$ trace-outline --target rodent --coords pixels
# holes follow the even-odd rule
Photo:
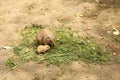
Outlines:
[[[40,53],[44,53],[50,49],[50,46],[48,45],[39,45],[37,48],[37,53],[39,54]]]
[[[37,32],[36,37],[36,38],[38,45],[45,45],[54,46],[55,42],[55,37],[53,33],[54,32],[49,31],[51,30],[45,29],[41,29]]]

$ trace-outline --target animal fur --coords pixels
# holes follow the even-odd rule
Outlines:
[[[54,35],[50,30],[46,29],[42,29],[38,31],[36,35],[36,38],[38,45],[50,45],[50,46],[54,45],[55,41],[55,36]]]

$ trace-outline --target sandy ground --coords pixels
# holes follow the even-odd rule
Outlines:
[[[43,25],[56,28],[60,26],[65,23],[65,27],[69,27],[79,31],[78,35],[79,34],[83,37],[87,37],[92,41],[96,43],[103,48],[105,47],[106,48],[113,53],[116,53],[119,58],[120,54],[120,35],[117,35],[117,36],[113,34],[114,30],[114,28],[120,31],[120,0],[114,0],[112,3],[111,0],[102,0],[98,3],[94,0],[16,0],[0,0],[0,53],[0,80],[120,80],[120,64],[116,63],[109,64],[103,65],[93,64],[89,64],[89,65],[83,62],[74,62],[69,65],[62,65],[59,67],[53,65],[49,65],[47,68],[46,63],[38,64],[34,62],[29,62],[14,70],[9,69],[9,67],[5,66],[5,63],[8,58],[14,54],[12,50],[6,50],[1,47],[6,46],[11,46],[16,43],[20,41],[21,37],[19,33],[23,29],[27,26],[28,27],[32,25],[30,24],[34,24]]]

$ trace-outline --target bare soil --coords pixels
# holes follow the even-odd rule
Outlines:
[[[47,66],[46,67],[46,63],[38,64],[34,62],[29,62],[24,64],[18,68],[14,70],[12,70],[8,67],[5,64],[8,58],[12,56],[14,54],[12,50],[6,50],[1,47],[6,46],[12,46],[17,43],[21,40],[20,31],[26,27],[30,27],[32,24],[43,25],[56,28],[64,24],[66,28],[67,27],[72,28],[75,30],[79,31],[79,35],[83,37],[87,37],[93,42],[97,43],[101,48],[105,48],[112,52],[117,54],[118,60],[120,57],[120,34],[118,35],[114,35],[113,33],[116,28],[119,32],[120,30],[120,0],[100,0],[100,2],[95,2],[98,0],[16,0],[0,0],[0,53],[0,80],[120,80],[120,64],[118,63],[102,64],[103,65],[97,64],[88,64],[81,61],[77,62],[72,62],[71,64],[67,65],[62,65],[58,67],[53,65]]]

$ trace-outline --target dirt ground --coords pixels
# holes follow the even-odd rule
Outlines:
[[[92,41],[98,44],[101,48],[106,48],[113,53],[116,53],[118,58],[120,58],[120,35],[114,35],[113,33],[116,29],[120,32],[120,0],[99,0],[101,2],[96,2],[97,0],[0,0],[0,53],[0,80],[120,80],[120,64],[118,63],[114,63],[101,65],[97,64],[87,64],[81,61],[77,62],[73,62],[69,65],[62,65],[59,67],[53,65],[47,66],[46,67],[46,63],[38,64],[34,62],[29,62],[24,64],[18,68],[14,70],[12,70],[8,67],[5,64],[6,60],[11,56],[14,54],[12,49],[10,50],[6,50],[1,47],[5,46],[11,46],[15,44],[21,40],[20,31],[25,28],[23,27],[28,27],[32,25],[33,24],[43,25],[56,28],[64,24],[66,26],[64,27],[69,27],[79,31],[79,35],[83,37],[87,37]]]

